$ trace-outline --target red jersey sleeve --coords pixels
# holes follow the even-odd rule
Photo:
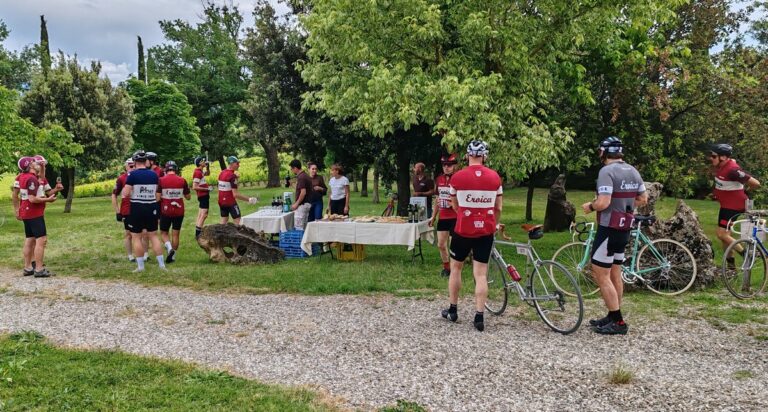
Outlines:
[[[750,180],[753,177],[741,169],[732,169],[728,174],[728,179],[735,181],[737,181],[743,184]]]

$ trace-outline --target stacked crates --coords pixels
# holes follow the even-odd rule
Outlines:
[[[304,231],[295,229],[279,233],[279,248],[285,252],[286,258],[304,258],[310,256],[301,249],[301,241],[303,237]],[[312,248],[313,255],[316,255],[320,253],[320,246],[313,243]]]
[[[334,245],[336,245],[336,259],[343,261],[362,261],[365,257],[365,252],[364,245],[360,244],[350,244],[338,242]]]

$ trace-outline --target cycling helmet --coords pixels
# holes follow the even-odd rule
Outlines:
[[[127,160],[126,158],[125,165],[134,165],[135,163],[133,159],[134,158],[128,158]]]
[[[711,151],[716,154],[719,155],[731,157],[733,153],[733,149],[731,145],[723,143],[720,143],[713,145]]]
[[[623,144],[620,139],[614,136],[609,136],[600,142],[599,149],[607,153],[623,153]]]
[[[176,163],[175,162],[171,160],[171,161],[166,162],[165,166],[165,170],[168,171],[178,171],[178,167]]]
[[[447,154],[442,156],[441,159],[441,163],[444,165],[454,165],[458,163],[458,161],[457,157],[455,153],[450,153],[452,154]]]
[[[35,161],[33,157],[25,156],[23,156],[18,160],[17,165],[21,172],[27,172],[31,164]]]
[[[47,165],[47,160],[41,155],[36,155],[34,156],[33,157],[34,161],[43,165]]]
[[[146,152],[146,156],[147,160],[153,161],[157,161],[158,155],[154,152]]]
[[[143,150],[139,150],[134,153],[132,157],[135,162],[145,162],[148,158],[147,153]]]
[[[194,165],[197,167],[199,167],[201,163],[205,162],[206,160],[204,157],[200,156],[199,156],[194,159]]]
[[[467,150],[467,154],[471,156],[478,157],[482,156],[487,158],[488,152],[487,143],[483,141],[479,140],[474,140],[469,143]]]
[[[239,159],[235,156],[230,156],[227,158],[227,162],[228,164],[239,163]]]

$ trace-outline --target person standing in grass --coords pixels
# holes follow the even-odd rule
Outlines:
[[[168,161],[165,166],[165,170],[166,174],[160,178],[158,188],[161,193],[161,207],[160,228],[162,239],[166,248],[167,254],[166,263],[174,263],[179,246],[179,238],[184,216],[184,199],[190,200],[190,190],[186,180],[180,176],[177,175],[178,167],[174,161]],[[169,231],[172,227],[172,232],[169,238]]]
[[[134,162],[131,157],[124,162],[124,171],[117,179],[111,196],[113,208],[116,214],[116,220],[123,223],[124,229],[124,245],[129,261],[134,263],[135,259],[133,254],[131,233],[128,226],[128,218],[130,214],[130,199],[122,195],[122,191],[125,186],[128,175],[130,174],[134,167]]]
[[[14,214],[17,220],[23,220],[20,214],[21,194],[21,181],[26,179],[26,175],[30,174],[30,167],[34,160],[32,157],[26,156],[22,156],[17,163],[20,172],[15,178],[12,188],[12,202],[14,210]],[[25,240],[22,251],[24,264],[23,273],[24,276],[34,275],[35,262],[33,254],[34,250],[34,242],[30,240]]]
[[[623,160],[623,144],[617,137],[611,136],[601,141],[598,150],[600,160],[603,165],[599,172],[597,183],[597,199],[581,205],[585,215],[596,211],[598,225],[592,249],[591,265],[593,277],[598,285],[608,313],[605,317],[588,321],[596,333],[608,335],[627,334],[628,326],[624,320],[620,309],[623,295],[622,265],[634,219],[633,214],[635,206],[641,206],[647,202],[647,192],[642,178],[637,170]]]
[[[20,180],[20,204],[19,215],[24,223],[25,233],[25,249],[32,248],[36,267],[32,269],[32,259],[25,253],[24,275],[33,275],[37,277],[48,277],[53,274],[46,268],[44,261],[44,253],[47,242],[47,232],[44,218],[45,204],[56,201],[56,191],[46,196],[45,189],[47,182],[42,175],[44,159],[36,162],[34,158],[28,158],[26,165],[29,171]]]
[[[329,197],[329,201],[328,208],[331,214],[342,215],[349,215],[349,203],[350,195],[349,180],[343,174],[343,168],[338,164],[333,164],[330,169],[331,173],[331,177],[329,181],[329,185],[331,189],[331,193]]]
[[[207,219],[208,215],[210,199],[210,193],[213,189],[213,187],[209,186],[205,178],[210,175],[210,167],[206,158],[201,156],[194,159],[195,168],[193,174],[193,184],[192,189],[196,191],[199,205],[199,210],[196,219],[195,236],[196,240],[200,235],[206,219]]]
[[[435,193],[435,184],[433,180],[426,176],[425,171],[426,167],[424,163],[416,163],[414,166],[414,176],[412,180],[412,184],[414,191],[413,196],[426,197],[426,206],[429,219],[432,217],[432,197]]]
[[[308,165],[309,175],[312,182],[312,187],[310,193],[310,201],[311,207],[307,222],[310,222],[322,219],[323,211],[323,198],[328,189],[324,181],[323,176],[318,174],[318,168],[317,164],[313,162],[309,162]]]
[[[250,204],[256,204],[257,198],[244,196],[238,192],[238,177],[236,173],[240,165],[239,159],[235,156],[230,156],[227,158],[228,168],[221,171],[218,177],[218,203],[220,207],[221,220],[221,224],[227,224],[230,216],[235,224],[240,224],[241,216],[241,212],[237,202],[238,199],[246,201]]]
[[[147,236],[154,252],[160,269],[165,270],[165,265],[162,245],[156,233],[158,226],[158,203],[160,196],[157,190],[159,179],[156,173],[147,168],[147,155],[142,149],[133,154],[136,169],[128,175],[121,195],[130,198],[130,211],[128,228],[131,232],[134,253],[136,257],[137,269],[133,272],[141,272],[145,270],[145,250],[142,241],[142,236]]]
[[[458,160],[456,154],[442,155],[441,160],[443,172],[436,180],[436,189],[438,198],[434,205],[432,216],[429,221],[429,227],[433,226],[436,218],[439,216],[436,230],[437,234],[437,245],[440,252],[442,263],[442,268],[441,275],[444,277],[450,277],[450,259],[448,247],[449,238],[453,233],[456,222],[456,213],[452,205],[450,190],[450,181],[455,171]]]
[[[486,142],[477,140],[470,142],[467,148],[468,166],[452,176],[450,183],[450,192],[452,204],[457,216],[454,232],[450,245],[451,271],[448,283],[450,307],[441,312],[442,317],[455,323],[458,317],[457,305],[461,282],[461,274],[465,259],[472,253],[472,266],[475,283],[475,297],[476,311],[473,324],[478,331],[484,331],[484,313],[488,290],[487,276],[488,264],[493,246],[496,229],[500,219],[502,208],[502,190],[501,179],[497,172],[483,165],[489,153]]]

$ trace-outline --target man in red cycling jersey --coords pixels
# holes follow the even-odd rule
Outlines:
[[[496,229],[502,210],[502,188],[500,176],[493,170],[484,166],[488,153],[487,143],[476,140],[469,143],[467,150],[468,167],[454,174],[450,182],[450,192],[453,208],[456,212],[457,218],[450,246],[451,263],[450,261],[449,295],[450,307],[441,312],[442,317],[454,322],[458,319],[457,308],[458,296],[461,285],[461,273],[465,259],[472,253],[475,288],[476,311],[473,324],[478,331],[484,331],[484,310],[488,292],[487,277],[488,263],[493,246]]]
[[[443,174],[439,175],[436,180],[436,191],[438,198],[434,205],[432,216],[429,221],[429,226],[433,226],[435,219],[439,216],[436,230],[437,232],[437,245],[440,252],[443,267],[441,273],[442,276],[446,277],[450,276],[450,258],[448,248],[448,241],[450,236],[453,232],[456,222],[456,213],[452,205],[450,190],[450,182],[452,177],[455,172],[458,161],[456,154],[443,155],[441,159]]]
[[[209,186],[205,177],[210,175],[210,168],[206,158],[201,156],[194,159],[195,168],[193,174],[193,178],[192,189],[196,191],[199,204],[199,210],[196,218],[195,235],[196,240],[200,235],[205,222],[208,216],[210,197],[210,193],[213,189],[213,187]]]
[[[124,171],[117,179],[111,196],[113,208],[116,214],[116,220],[123,223],[124,229],[124,247],[130,262],[136,261],[132,249],[132,239],[130,229],[128,226],[128,218],[130,214],[130,198],[122,195],[122,191],[125,185],[128,176],[134,167],[134,162],[131,157],[124,162]]]
[[[237,199],[246,201],[250,204],[255,204],[258,200],[253,197],[248,197],[238,193],[238,178],[236,172],[239,168],[239,159],[234,156],[229,156],[227,160],[228,168],[221,171],[218,177],[218,203],[220,207],[221,220],[221,224],[226,224],[231,216],[235,224],[240,224],[241,212],[237,203]]]
[[[27,165],[29,171],[20,180],[20,202],[19,215],[24,223],[26,239],[24,249],[32,248],[36,267],[32,270],[32,259],[25,253],[24,275],[34,274],[35,277],[48,277],[52,275],[44,265],[44,252],[47,241],[47,233],[44,218],[45,204],[56,200],[56,192],[46,195],[46,187],[52,192],[42,174],[45,160],[40,156],[38,161],[33,158],[27,158]]]
[[[184,216],[184,199],[190,200],[190,189],[185,179],[177,175],[178,167],[174,161],[168,161],[165,166],[165,170],[166,174],[159,180],[158,188],[161,192],[161,207],[160,228],[162,239],[166,248],[167,254],[166,263],[173,263],[179,246],[180,231]],[[172,234],[169,238],[169,231],[172,227]]]
[[[158,164],[158,155],[154,152],[146,152],[147,159],[148,163],[148,169],[150,169],[157,174],[158,178],[163,177],[165,173],[162,168]]]
[[[20,205],[21,201],[20,190],[20,182],[24,179],[26,179],[26,175],[30,173],[29,169],[34,160],[32,157],[24,156],[18,160],[17,164],[20,172],[15,178],[12,189],[12,202],[14,209],[14,214],[17,220],[22,220],[20,213]],[[26,276],[33,275],[36,262],[33,260],[34,242],[29,240],[25,240],[23,248],[23,258],[24,264],[23,275]]]
[[[715,180],[713,194],[720,204],[716,234],[725,249],[734,241],[730,234],[728,223],[731,218],[745,211],[748,197],[745,191],[745,187],[751,190],[760,187],[759,181],[744,171],[732,157],[733,149],[729,144],[720,143],[713,145],[710,156],[711,164],[714,170]],[[729,264],[735,264],[732,255],[725,258]]]

